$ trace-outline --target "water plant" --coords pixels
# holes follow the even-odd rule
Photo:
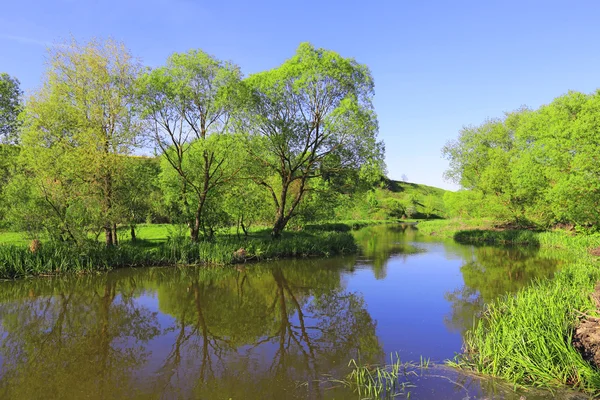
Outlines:
[[[410,398],[410,393],[409,389],[416,386],[408,379],[412,376],[418,376],[417,371],[429,368],[430,364],[429,359],[421,358],[419,363],[407,362],[402,362],[398,354],[390,354],[390,363],[381,365],[365,363],[360,359],[351,359],[348,364],[350,371],[343,379],[326,378],[323,383],[334,386],[340,386],[348,389],[357,394],[359,399],[389,399],[399,397]]]

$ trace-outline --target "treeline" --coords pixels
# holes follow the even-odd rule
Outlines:
[[[535,110],[523,107],[498,119],[490,119],[478,126],[465,127],[460,131],[459,138],[444,147],[443,152],[451,163],[446,175],[462,186],[463,190],[445,195],[445,206],[450,215],[493,218],[497,221],[545,228],[558,225],[575,227],[585,230],[596,230],[600,222],[600,92],[589,94],[570,92]]]
[[[135,239],[135,224],[147,221],[171,222],[187,225],[192,242],[210,239],[221,229],[235,226],[245,232],[253,224],[270,224],[273,237],[279,237],[287,225],[334,218],[337,208],[358,192],[363,193],[384,179],[383,143],[377,140],[377,120],[372,103],[374,85],[369,68],[353,60],[303,42],[292,57],[274,69],[244,77],[238,66],[196,50],[171,55],[163,67],[145,68],[122,44],[110,41],[73,42],[50,49],[48,66],[42,86],[24,100],[17,80],[3,73],[0,77],[0,225],[61,241],[80,243],[101,235],[109,247],[118,243],[117,227],[127,225]]]

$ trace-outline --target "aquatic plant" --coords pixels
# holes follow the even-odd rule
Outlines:
[[[321,382],[331,385],[339,385],[349,389],[356,393],[360,399],[391,399],[399,396],[401,397],[410,398],[410,393],[409,389],[416,386],[411,383],[409,377],[418,375],[417,371],[429,368],[430,361],[421,357],[420,363],[402,362],[398,354],[390,354],[390,363],[383,365],[376,365],[364,363],[360,360],[351,359],[347,366],[352,369],[343,379],[328,378]]]

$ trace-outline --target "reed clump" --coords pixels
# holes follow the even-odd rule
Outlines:
[[[315,231],[311,233],[290,233],[278,240],[273,240],[267,237],[240,239],[233,237],[219,238],[213,241],[194,243],[187,238],[173,237],[162,243],[146,243],[139,241],[134,244],[129,242],[113,247],[105,247],[101,243],[91,242],[76,246],[71,244],[47,242],[42,245],[33,252],[26,246],[0,246],[0,279],[12,279],[30,276],[71,272],[79,273],[95,271],[103,271],[115,268],[164,265],[201,264],[214,264],[221,265],[252,261],[292,257],[327,257],[336,255],[356,253],[357,246],[352,235],[346,232]],[[243,257],[240,257],[240,249],[243,249]]]

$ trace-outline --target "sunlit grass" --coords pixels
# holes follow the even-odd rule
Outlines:
[[[573,332],[582,315],[598,313],[590,296],[600,276],[597,260],[589,254],[590,250],[600,246],[600,235],[577,235],[564,231],[501,230],[493,228],[488,221],[476,220],[472,221],[436,221],[419,223],[419,232],[447,238],[452,237],[458,242],[470,244],[492,244],[533,245],[542,249],[562,249],[568,262],[554,278],[538,281],[515,294],[508,294],[487,305],[484,313],[472,329],[465,334],[464,352],[448,363],[455,367],[502,378],[517,385],[553,388],[568,386],[595,395],[600,395],[600,371],[586,362],[572,345]]]
[[[578,263],[564,269],[556,275],[555,279],[542,281],[513,295],[507,296],[489,305],[480,321],[465,337],[465,351],[454,360],[451,365],[489,375],[501,377],[511,382],[521,385],[544,387],[570,386],[594,394],[600,394],[600,372],[585,361],[571,344],[574,329],[582,313],[595,314],[595,306],[589,296],[600,277],[600,271],[595,265],[588,263]]]
[[[113,248],[107,248],[98,242],[91,242],[78,246],[72,244],[44,243],[38,251],[32,253],[27,246],[0,246],[0,278],[9,279],[44,274],[54,274],[68,272],[85,272],[131,266],[174,265],[181,264],[216,264],[221,265],[290,257],[310,257],[314,256],[325,257],[344,254],[351,254],[357,252],[357,246],[352,235],[346,232],[313,232],[309,233],[288,233],[278,240],[273,240],[269,237],[239,239],[232,237],[222,237],[212,241],[193,243],[185,237],[174,236],[160,243],[156,243],[141,239],[133,245],[127,242]]]
[[[417,371],[429,368],[430,363],[429,359],[421,358],[421,363],[401,362],[400,358],[397,353],[394,355],[390,355],[390,363],[383,365],[376,365],[365,363],[359,360],[351,359],[348,365],[350,371],[343,379],[329,378],[321,382],[334,387],[339,386],[349,389],[358,395],[358,399],[390,399],[398,397],[410,398],[410,388],[415,387],[410,381],[410,376],[418,376]]]

